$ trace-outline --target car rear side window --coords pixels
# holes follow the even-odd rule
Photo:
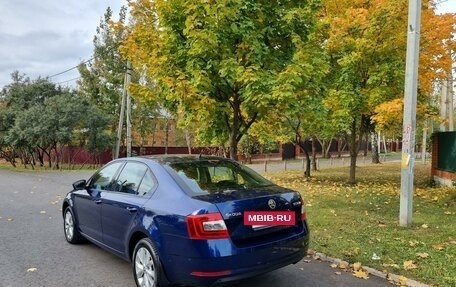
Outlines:
[[[136,194],[136,195],[140,194],[139,189],[145,175],[148,174],[145,182],[144,187],[141,191],[141,195],[148,193],[144,191],[149,185],[153,186],[153,182],[154,181],[150,182],[151,178],[150,177],[150,172],[148,173],[148,167],[142,163],[134,162],[127,162],[127,163],[122,170],[119,176],[117,181],[120,186],[120,192],[132,194]]]
[[[139,186],[137,193],[139,195],[144,195],[151,191],[155,185],[155,179],[152,175],[152,174],[148,169],[142,180]]]

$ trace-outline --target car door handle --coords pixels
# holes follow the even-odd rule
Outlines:
[[[102,202],[102,200],[100,199],[96,200],[93,201],[97,204],[101,204]]]
[[[136,212],[137,210],[137,208],[135,207],[126,207],[126,209],[130,212]]]

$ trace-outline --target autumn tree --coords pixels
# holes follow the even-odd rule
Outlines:
[[[355,183],[356,158],[358,153],[359,142],[365,133],[373,131],[372,120],[376,113],[386,109],[385,105],[391,104],[391,107],[397,107],[398,99],[403,97],[403,91],[404,81],[408,1],[384,0],[361,1],[341,0],[339,1],[326,1],[323,20],[327,23],[329,30],[328,39],[325,48],[330,58],[330,76],[333,84],[325,103],[332,113],[332,117],[345,124],[350,145],[350,154],[351,158],[349,182]],[[435,14],[433,1],[423,1],[423,10],[420,59],[419,94],[418,103],[425,105],[432,87],[432,82],[451,67],[450,47],[455,45],[451,34],[455,29],[454,15],[441,17]]]
[[[295,57],[294,64],[289,66],[289,68],[278,75],[278,81],[280,84],[273,94],[277,96],[276,108],[277,112],[261,120],[252,127],[252,134],[256,136],[260,141],[266,141],[272,139],[282,143],[291,143],[300,148],[306,159],[305,175],[310,177],[311,163],[314,163],[313,169],[316,170],[316,154],[315,149],[310,150],[305,143],[309,140],[316,142],[318,138],[331,138],[335,135],[336,131],[327,118],[327,111],[323,105],[324,85],[324,77],[327,71],[324,55],[315,47],[307,47],[304,58]]]
[[[346,132],[348,139],[351,159],[350,164],[349,183],[355,183],[356,160],[358,154],[360,141],[366,132],[372,131],[371,124],[371,117],[374,113],[374,108],[381,103],[395,98],[402,93],[404,77],[406,37],[406,26],[407,8],[406,1],[380,0],[367,1],[357,0],[353,1],[326,1],[323,20],[328,24],[328,39],[325,48],[329,58],[331,85],[324,104],[330,111],[330,117],[339,124]]]
[[[237,1],[229,0],[201,2],[202,1],[162,0],[152,1],[141,0],[130,3],[132,24],[128,38],[122,46],[123,54],[130,59],[136,67],[144,68],[150,78],[155,80],[160,89],[161,98],[173,103],[174,111],[180,114],[183,122],[197,122],[199,135],[214,139],[228,140],[231,158],[237,158],[237,146],[241,138],[246,134],[253,123],[272,112],[277,99],[272,92],[280,85],[277,80],[277,75],[287,69],[292,62],[294,56],[307,41],[316,23],[315,12],[319,7],[319,0],[275,2],[271,1]]]
[[[433,103],[432,99],[436,83],[446,80],[451,73],[452,65],[456,60],[456,40],[454,36],[456,33],[456,14],[447,13],[445,14],[436,14],[435,5],[432,1],[425,1],[422,10],[422,15],[420,39],[420,46],[418,83],[419,87],[418,91],[417,118],[418,127],[423,126],[428,119],[438,119],[437,107]],[[397,95],[397,97],[382,103],[375,108],[375,114],[373,118],[377,125],[378,129],[400,137],[402,133],[403,101],[402,95]]]
[[[87,98],[90,102],[99,107],[102,111],[111,116],[111,129],[114,130],[117,125],[117,121],[120,108],[120,98],[122,94],[126,69],[126,60],[119,54],[119,46],[125,36],[124,31],[119,31],[113,32],[110,28],[110,23],[112,20],[112,10],[108,7],[99,25],[96,29],[96,34],[93,40],[94,50],[92,59],[79,65],[79,71],[81,78],[78,82],[79,92],[82,97]],[[122,7],[119,16],[119,22],[124,22],[126,15],[126,8]]]

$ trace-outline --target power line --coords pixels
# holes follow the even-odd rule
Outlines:
[[[80,78],[82,77],[75,77],[77,78],[73,78],[65,81],[63,81],[55,84],[58,85],[64,84],[75,80],[81,79]]]
[[[58,73],[54,74],[50,76],[47,77],[50,78],[66,73],[79,67],[80,64],[84,64],[88,62],[89,62],[95,58],[93,57],[91,58],[90,59],[83,62],[73,67]]]

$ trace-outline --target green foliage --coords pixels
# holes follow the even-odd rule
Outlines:
[[[116,128],[118,115],[120,110],[120,100],[122,93],[126,69],[126,60],[119,54],[119,47],[125,36],[125,31],[121,30],[114,33],[110,26],[112,19],[112,11],[109,7],[96,30],[96,34],[93,41],[94,47],[93,59],[85,63],[81,63],[78,69],[82,78],[78,82],[80,95],[87,99],[105,113],[111,116],[111,126],[114,131],[115,126]],[[126,14],[126,9],[122,8],[119,14],[119,22],[124,23]]]
[[[89,150],[95,149],[97,154],[110,145],[103,145],[111,141],[115,134],[117,128],[121,105],[121,96],[123,92],[127,61],[119,52],[119,48],[121,44],[125,39],[127,35],[127,31],[124,26],[126,18],[126,7],[122,7],[119,14],[119,19],[117,23],[112,22],[112,10],[108,8],[96,31],[96,34],[93,41],[94,45],[93,60],[79,66],[79,71],[82,78],[79,82],[79,93],[106,116],[107,114],[107,119],[92,119],[98,122],[108,119],[110,127],[111,133],[103,136],[103,139],[98,139],[98,143],[93,142],[89,144]],[[161,108],[157,102],[150,97],[137,97],[136,94],[142,94],[143,90],[137,83],[140,81],[142,68],[140,65],[139,70],[131,70],[131,82],[128,90],[132,98],[132,124],[133,132],[139,135],[141,141],[132,143],[141,146],[145,137],[153,131],[152,119],[158,116]],[[145,79],[142,79],[145,85],[149,85]],[[99,132],[97,136],[102,136]]]
[[[247,159],[250,159],[252,155],[259,152],[260,150],[260,142],[255,138],[249,135],[246,135],[240,140],[239,145],[239,150],[242,155]]]
[[[174,102],[180,119],[185,122],[198,122],[200,127],[198,131],[201,139],[215,139],[219,142],[229,142],[231,157],[236,157],[237,144],[253,123],[269,114],[279,95],[272,92],[280,90],[277,75],[287,70],[308,40],[314,29],[316,21],[315,12],[319,7],[319,0],[289,1],[285,3],[271,2],[227,0],[215,3],[196,1],[160,1],[137,1],[131,4],[132,19],[134,24],[128,38],[122,48],[125,55],[130,58],[136,67],[145,67],[149,77],[155,80],[160,87],[161,96],[169,102]]]
[[[90,151],[96,154],[112,145],[112,139],[105,133],[109,119],[105,114],[94,106],[89,106],[88,102],[80,97],[73,91],[63,89],[45,79],[39,79],[32,81],[16,72],[13,76],[13,83],[5,87],[2,92],[3,101],[0,105],[0,143],[1,155],[14,165],[18,156],[24,165],[30,164],[34,166],[37,159],[40,165],[44,165],[44,155],[47,155],[50,167],[53,160],[57,168],[60,161],[59,147],[78,144],[83,145],[87,143]]]

